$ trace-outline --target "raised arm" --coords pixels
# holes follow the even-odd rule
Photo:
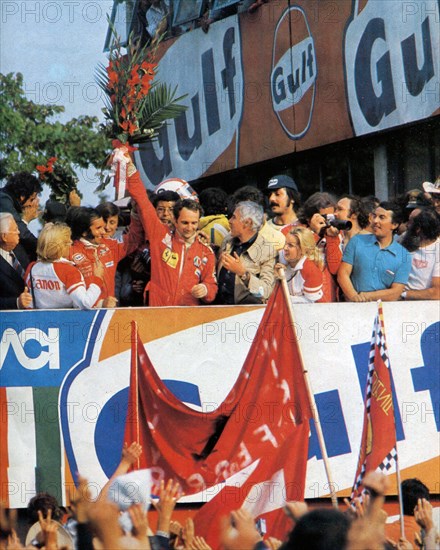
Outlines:
[[[103,488],[97,500],[103,500],[107,499],[108,492],[111,485],[115,478],[119,476],[127,473],[130,469],[136,462],[140,456],[142,452],[142,446],[136,442],[132,442],[129,447],[124,443],[121,460],[119,464],[111,477],[107,482]]]
[[[326,236],[326,251],[325,253],[327,266],[331,274],[334,275],[338,273],[338,270],[341,264],[343,255],[341,246],[342,244],[342,240],[339,231],[336,235],[327,233]],[[336,228],[329,228],[329,230],[333,230]]]
[[[139,174],[139,173],[131,159],[127,166],[128,180],[127,190],[130,195],[137,205],[137,212],[145,232],[145,238],[151,241],[162,238],[168,233],[167,229],[158,218],[156,212],[147,195],[146,191]]]

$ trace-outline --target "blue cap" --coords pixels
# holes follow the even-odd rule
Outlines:
[[[296,184],[293,179],[289,176],[283,174],[281,175],[276,175],[271,178],[268,182],[267,189],[271,190],[283,188],[288,188],[292,189],[297,192],[299,192]]]

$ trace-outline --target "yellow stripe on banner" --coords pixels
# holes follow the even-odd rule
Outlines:
[[[116,310],[113,315],[105,334],[100,354],[100,361],[129,349],[131,345],[131,321],[136,320],[140,337],[144,344],[163,337],[194,327],[203,323],[212,323],[236,315],[261,308],[263,306],[211,306],[204,308],[199,307],[171,308],[132,308],[125,310]]]
[[[70,506],[70,497],[75,486],[72,474],[65,449],[63,444],[62,465],[63,463],[62,470],[64,482],[63,493],[63,504],[66,506]]]
[[[427,461],[419,463],[414,466],[402,469],[400,470],[402,480],[416,477],[422,481],[428,488],[430,493],[433,495],[440,495],[439,477],[440,469],[440,457],[436,457]],[[353,487],[348,487],[337,492],[337,497],[349,497]],[[389,496],[396,496],[395,482],[393,482],[392,487],[387,494]],[[321,498],[328,498],[330,494],[323,494]],[[395,479],[395,471],[391,476]],[[437,475],[433,476],[433,472],[437,472]]]

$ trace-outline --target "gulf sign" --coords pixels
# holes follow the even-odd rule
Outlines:
[[[358,3],[353,3],[353,15],[346,28],[344,43],[346,85],[350,114],[355,134],[359,135],[392,127],[431,116],[440,108],[439,80],[440,72],[440,28],[439,23],[440,9],[438,1],[424,1],[402,2],[398,0],[389,0],[381,2],[379,11],[377,1],[368,0],[360,10]]]
[[[177,38],[165,52],[159,63],[158,76],[159,80],[168,84],[173,90],[176,86],[178,96],[187,95],[182,102],[188,108],[186,112],[161,128],[157,141],[143,145],[137,155],[138,165],[142,179],[147,186],[152,188],[171,176],[176,176],[187,181],[195,180],[203,174],[216,159],[223,155],[225,163],[229,166],[234,166],[236,161],[236,152],[233,143],[237,135],[242,114],[244,80],[241,55],[241,42],[238,17],[234,16],[220,21],[210,27],[208,36],[200,29],[196,29]]]
[[[304,136],[310,128],[314,107],[316,90],[317,68],[315,46],[305,12],[301,7],[293,6],[283,12],[276,26],[273,44],[271,80],[271,93],[273,109],[283,129],[291,139],[298,139]]]

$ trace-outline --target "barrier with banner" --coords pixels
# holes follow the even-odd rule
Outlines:
[[[131,346],[131,320],[136,319],[141,339],[159,375],[175,395],[196,410],[211,411],[218,407],[234,384],[257,329],[264,307],[219,307],[211,306],[191,308],[141,308],[111,310],[2,312],[0,360],[1,441],[0,446],[1,497],[11,507],[24,507],[36,491],[47,490],[65,502],[67,491],[79,472],[100,489],[112,473],[120,457],[127,409]],[[346,494],[352,486],[359,449],[363,418],[363,396],[368,366],[368,356],[376,304],[319,304],[295,306],[296,331],[306,366],[309,371],[337,490]],[[403,477],[416,476],[422,479],[435,494],[440,492],[439,430],[440,328],[437,302],[403,303],[384,303],[385,325],[395,393],[399,458]],[[306,499],[328,496],[328,487],[315,431],[311,426],[306,493]],[[241,414],[257,418],[262,413],[252,403],[243,403]]]

